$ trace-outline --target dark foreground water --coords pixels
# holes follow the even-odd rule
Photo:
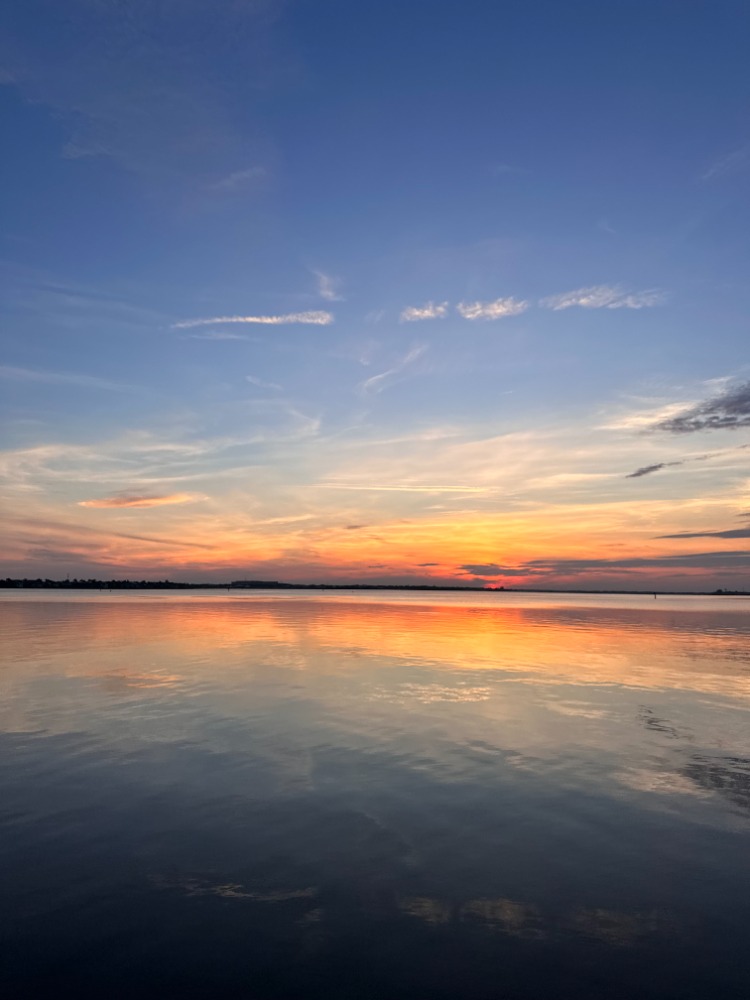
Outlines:
[[[632,599],[500,595],[380,596],[97,594],[0,592],[2,657],[0,724],[0,991],[13,1000],[57,996],[112,998],[277,998],[281,1000],[583,998],[746,998],[750,992],[750,604],[739,599]]]

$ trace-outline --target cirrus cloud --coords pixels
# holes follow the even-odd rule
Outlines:
[[[207,499],[203,496],[187,493],[178,493],[163,495],[122,493],[108,497],[79,501],[78,506],[94,508],[112,509],[129,508],[143,508],[188,503]]]
[[[273,325],[305,324],[312,325],[330,325],[334,320],[333,314],[327,311],[318,310],[277,315],[246,315],[224,316],[183,320],[172,324],[172,329],[187,329],[202,326],[224,324],[250,324]]]
[[[592,309],[604,308],[611,309],[623,308],[636,309],[651,307],[664,303],[664,293],[658,289],[650,289],[634,292],[627,292],[618,286],[598,285],[586,287],[560,294],[546,297],[540,300],[540,306],[555,311],[564,310],[573,307]]]
[[[508,297],[486,302],[461,302],[457,304],[456,310],[463,318],[471,320],[495,320],[524,313],[528,308],[529,302]]]

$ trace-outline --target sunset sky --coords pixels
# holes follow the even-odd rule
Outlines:
[[[0,99],[4,124],[0,224],[3,576],[319,581],[683,590],[750,587],[750,6],[743,0],[572,0],[361,0],[8,0],[0,13]]]

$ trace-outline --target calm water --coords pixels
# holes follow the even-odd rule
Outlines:
[[[0,591],[2,657],[0,721],[0,864],[4,889],[0,925],[0,986],[7,997],[235,997],[315,1000],[473,998],[737,998],[750,996],[750,602],[739,599],[574,597],[500,595],[116,594]]]

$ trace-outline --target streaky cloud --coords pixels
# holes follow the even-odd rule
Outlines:
[[[186,334],[185,336],[192,339],[210,341],[233,341],[248,340],[247,336],[243,334],[230,331],[208,331],[203,333],[198,333]]]
[[[439,493],[458,493],[462,494],[473,493],[484,494],[493,493],[497,490],[491,487],[459,486],[438,484],[434,485],[388,484],[362,484],[330,481],[311,484],[319,488],[361,491],[394,492]]]
[[[267,170],[262,166],[257,165],[244,169],[235,171],[221,178],[209,186],[211,190],[219,192],[231,193],[267,177]]]
[[[528,575],[528,571],[522,568],[504,567],[495,563],[489,563],[487,564],[464,564],[458,567],[458,569],[469,574],[480,577],[503,576],[523,576]]]
[[[446,317],[448,310],[448,302],[437,303],[430,301],[421,306],[417,307],[411,306],[404,308],[400,315],[400,322],[413,322]]]
[[[542,298],[539,303],[543,308],[559,311],[574,307],[593,309],[605,308],[610,309],[618,309],[623,308],[638,309],[656,306],[664,302],[664,293],[658,289],[651,289],[635,292],[626,292],[620,286],[598,285],[580,288],[576,290]]]
[[[113,509],[128,508],[143,508],[188,503],[206,499],[205,497],[187,493],[179,493],[163,495],[143,494],[143,495],[123,493],[108,497],[79,501],[78,506],[93,508]]]
[[[540,573],[552,573],[558,575],[574,575],[600,571],[636,571],[640,569],[672,569],[678,567],[695,569],[736,568],[750,568],[750,551],[743,549],[737,550],[711,551],[649,557],[627,557],[619,559],[587,558],[534,559],[522,564],[528,571]]]
[[[197,327],[224,324],[246,324],[279,325],[304,324],[311,325],[330,325],[334,320],[333,314],[327,311],[318,310],[295,313],[276,315],[266,315],[224,316],[183,320],[172,324],[172,329],[188,329]]]
[[[456,307],[457,312],[464,318],[470,320],[495,320],[511,316],[519,315],[528,309],[529,303],[524,300],[517,300],[512,297],[508,297],[486,302],[477,301],[473,302],[459,302]]]
[[[137,387],[107,379],[78,373],[37,370],[11,366],[0,366],[0,378],[24,382],[33,382],[74,386],[82,388],[98,389],[121,392],[135,392],[139,391]]]
[[[277,383],[265,381],[257,377],[250,375],[246,375],[245,378],[247,382],[259,388],[275,390],[280,390],[284,387]]]
[[[656,472],[668,467],[684,465],[684,461],[674,461],[672,462],[663,462],[641,467],[623,478],[639,478]]]
[[[719,158],[701,174],[701,180],[708,181],[740,172],[750,166],[750,141],[739,148]]]
[[[427,349],[426,345],[416,345],[390,369],[369,378],[360,384],[360,391],[366,394],[374,392],[379,393],[383,391],[392,381],[394,376],[397,376],[407,367],[424,354]]]
[[[731,539],[740,538],[750,538],[750,527],[743,527],[745,528],[730,529],[715,531],[693,532],[684,532],[655,536],[660,539],[681,539],[710,538],[710,537]]]
[[[318,293],[320,297],[327,301],[343,301],[344,298],[340,291],[342,282],[340,278],[326,273],[319,270],[312,270],[318,281]]]
[[[627,475],[623,478],[637,478],[651,474],[665,468],[681,466],[687,464],[709,460],[718,456],[730,455],[735,452],[747,449],[750,444],[745,444],[738,447],[710,452],[685,458],[685,459],[666,462],[662,462],[644,466]]]

